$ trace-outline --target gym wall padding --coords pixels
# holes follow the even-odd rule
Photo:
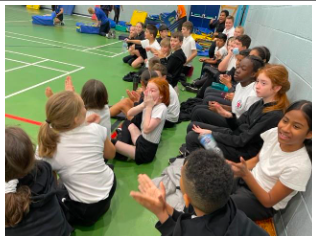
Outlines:
[[[44,16],[38,15],[32,16],[32,21],[33,19],[32,23],[35,24],[49,26],[54,26],[54,18],[56,17],[56,13],[54,12],[52,12],[51,16]]]

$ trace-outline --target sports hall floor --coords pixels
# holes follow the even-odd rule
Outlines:
[[[51,12],[47,10],[30,10],[22,6],[5,6],[5,103],[5,125],[18,125],[27,132],[35,144],[37,143],[37,135],[40,123],[45,120],[45,111],[46,97],[44,93],[46,87],[50,86],[54,92],[62,91],[64,87],[64,81],[67,75],[71,75],[76,91],[80,93],[82,86],[87,80],[94,78],[103,81],[109,93],[109,104],[112,105],[120,100],[123,96],[127,96],[125,90],[132,88],[132,83],[123,82],[122,77],[129,72],[134,70],[126,64],[122,64],[122,58],[126,55],[122,50],[122,42],[117,39],[107,39],[102,36],[77,33],[75,26],[76,22],[93,22],[88,18],[74,15],[70,16],[64,15],[65,26],[46,26],[32,25],[31,20],[31,15],[43,15]],[[144,172],[152,178],[157,177],[168,164],[168,159],[177,155],[179,146],[183,143],[188,122],[183,122],[172,129],[164,130],[156,157],[152,163],[138,166],[133,162],[124,162],[116,160],[111,160],[115,167],[115,171],[118,183],[117,189],[112,201],[110,210],[94,225],[90,227],[75,227],[74,235],[103,235],[112,236],[127,235],[131,236],[138,235],[159,235],[158,231],[154,228],[157,218],[134,201],[129,195],[131,190],[137,190],[137,175]],[[190,81],[198,77],[201,66],[197,57],[194,61],[195,71]],[[179,97],[181,102],[195,95],[181,90]],[[117,119],[112,119],[113,124]],[[117,36],[121,33],[117,32]]]

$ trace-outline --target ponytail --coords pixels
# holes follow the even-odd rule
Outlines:
[[[22,219],[25,214],[29,211],[29,207],[31,202],[31,192],[29,186],[21,186],[16,189],[18,183],[17,179],[22,178],[28,174],[35,166],[34,147],[30,139],[26,133],[20,128],[15,127],[5,127],[5,180],[6,184],[5,189],[5,227],[12,227],[19,223]]]
[[[275,96],[276,102],[276,104],[271,106],[266,107],[263,109],[263,113],[265,113],[276,110],[282,110],[283,112],[284,113],[286,109],[289,105],[289,101],[286,94],[285,93],[283,94],[277,93],[276,98]]]
[[[9,193],[5,194],[5,227],[13,227],[17,224],[22,220],[23,216],[29,212],[29,208],[31,201],[31,192],[29,187],[25,186],[22,186],[18,188],[16,193]]]
[[[39,156],[44,157],[52,157],[55,152],[57,148],[57,145],[59,141],[59,136],[58,132],[53,129],[48,123],[44,122],[41,126],[39,132],[38,138],[39,152]]]
[[[59,93],[58,93],[49,98],[46,104],[46,121],[41,125],[38,136],[39,154],[40,157],[52,157],[56,151],[59,140],[59,133],[62,132],[68,131],[76,127],[75,119],[79,116],[82,110],[83,106],[83,101],[79,95],[71,91],[64,91]]]

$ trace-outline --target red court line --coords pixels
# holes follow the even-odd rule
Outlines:
[[[5,117],[8,118],[13,119],[24,122],[40,126],[43,123],[35,121],[28,119],[12,115],[8,114],[5,114]],[[117,135],[116,131],[115,133],[114,131],[111,136],[112,139],[114,139]]]
[[[35,121],[28,119],[12,115],[8,114],[5,114],[5,117],[8,118],[13,119],[24,122],[31,124],[37,125],[39,126],[43,123]]]

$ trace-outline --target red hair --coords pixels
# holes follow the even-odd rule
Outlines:
[[[160,94],[162,97],[161,102],[168,106],[170,102],[170,98],[169,83],[164,79],[160,77],[155,77],[157,78],[153,78],[147,83],[153,83],[158,87]]]
[[[263,73],[271,80],[272,84],[273,87],[277,86],[281,86],[281,88],[276,94],[275,98],[277,102],[277,104],[269,107],[264,108],[263,113],[269,112],[275,110],[281,110],[284,112],[289,105],[289,101],[287,97],[286,93],[290,88],[290,83],[288,79],[288,72],[286,68],[282,65],[274,64],[266,64],[263,68],[258,71],[257,76],[262,73]]]

